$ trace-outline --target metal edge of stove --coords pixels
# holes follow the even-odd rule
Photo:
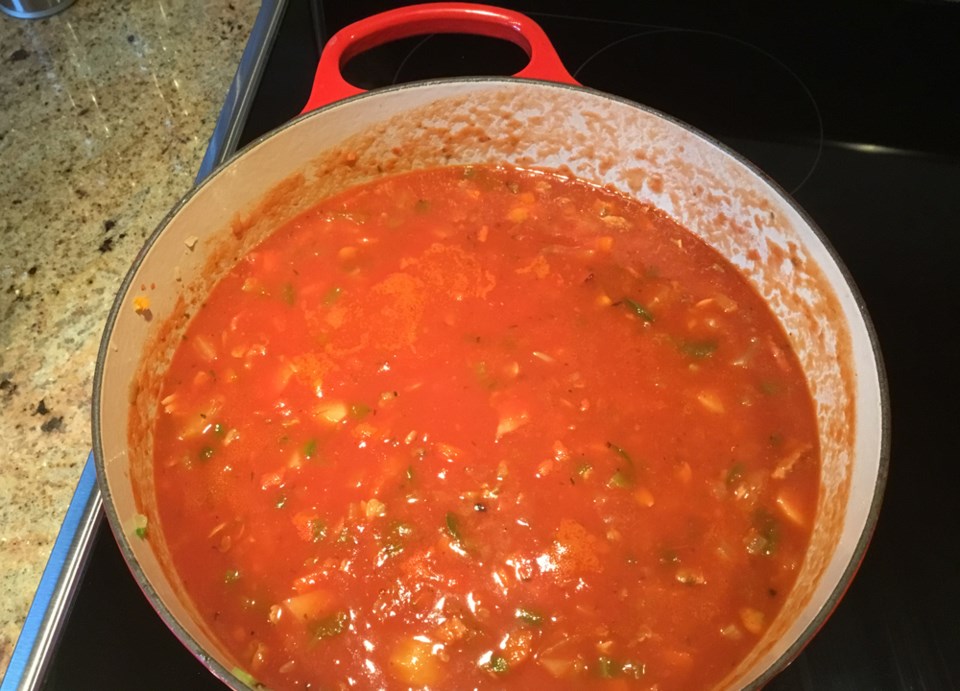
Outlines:
[[[87,459],[32,602],[0,687],[1,691],[35,688],[42,677],[49,651],[53,649],[73,599],[75,591],[85,569],[93,539],[102,517],[100,510],[102,503],[96,480],[92,451]]]
[[[50,660],[70,611],[87,565],[94,537],[102,520],[102,498],[96,478],[94,458],[91,451],[87,459],[44,570],[5,673],[0,680],[0,691],[33,691],[42,683]],[[215,126],[196,178],[198,183],[234,153],[287,5],[287,0],[263,0]]]

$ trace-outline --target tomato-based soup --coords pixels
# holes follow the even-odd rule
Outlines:
[[[273,688],[704,688],[716,683],[743,659],[780,610],[805,554],[819,490],[819,451],[813,406],[804,376],[787,338],[763,301],[729,262],[663,214],[617,194],[552,174],[479,166],[434,169],[390,177],[345,191],[284,225],[246,256],[214,289],[188,326],[165,379],[154,450],[160,519],[177,571],[206,623],[237,662],[239,677]]]

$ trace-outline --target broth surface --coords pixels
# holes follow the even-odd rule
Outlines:
[[[726,260],[668,217],[622,196],[558,176],[509,168],[451,167],[404,174],[350,189],[281,227],[220,282],[194,317],[166,375],[154,449],[157,498],[162,527],[184,587],[243,672],[269,688],[706,688],[717,682],[743,659],[780,609],[803,559],[818,498],[819,456],[816,421],[806,381],[784,333],[762,300]]]

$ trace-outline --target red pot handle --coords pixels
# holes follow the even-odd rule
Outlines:
[[[365,91],[350,84],[342,78],[341,67],[355,55],[387,42],[416,35],[436,33],[460,33],[481,35],[507,40],[517,45],[527,53],[530,62],[514,76],[522,78],[533,78],[578,85],[565,68],[549,39],[541,27],[526,15],[501,8],[478,4],[451,2],[440,2],[408,6],[380,13],[356,22],[338,31],[326,44],[321,54],[310,96],[303,113]]]

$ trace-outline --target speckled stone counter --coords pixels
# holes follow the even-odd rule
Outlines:
[[[0,14],[0,678],[4,672],[91,444],[90,413],[93,366],[105,318],[121,279],[143,241],[178,198],[190,188],[260,5],[255,0],[128,0],[121,2],[79,0],[64,12],[48,19],[27,21]]]

